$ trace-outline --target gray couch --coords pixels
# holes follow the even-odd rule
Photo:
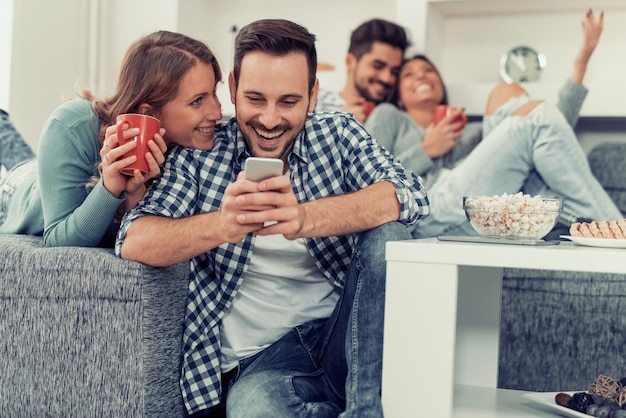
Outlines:
[[[178,382],[180,373],[180,352],[189,267],[187,263],[160,269],[117,258],[110,249],[64,247],[58,248],[43,248],[41,238],[17,235],[0,235],[0,371],[0,417],[179,417],[184,415]]]
[[[540,391],[579,390],[587,388],[601,373],[619,379],[626,376],[626,358],[623,354],[626,341],[626,276],[619,274],[596,274],[573,272],[515,269],[505,269],[503,282],[499,374],[499,387],[514,389]],[[593,172],[622,212],[626,215],[626,144],[601,144],[591,150],[588,157]]]
[[[116,258],[110,249],[78,248],[44,248],[41,238],[15,235],[0,235],[0,371],[0,417],[184,417],[179,385],[181,336],[189,266],[185,263],[172,267],[159,269]],[[626,361],[621,354],[626,335],[626,303],[626,279],[620,275],[600,275],[511,269],[505,271],[503,286],[502,334],[499,386],[530,390],[584,389],[599,373],[620,377],[626,374]],[[613,145],[607,144],[593,150],[589,157],[595,173],[622,210],[626,212],[626,144]]]

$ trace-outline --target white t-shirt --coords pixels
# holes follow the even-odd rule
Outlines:
[[[339,300],[339,293],[321,273],[307,249],[303,239],[287,240],[281,235],[256,236],[254,251],[250,264],[239,290],[229,310],[224,316],[221,323],[221,344],[222,372],[228,371],[235,367],[238,361],[248,357],[266,348],[290,331],[293,327],[314,319],[329,317]]]

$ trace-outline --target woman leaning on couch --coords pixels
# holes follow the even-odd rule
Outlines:
[[[221,81],[221,70],[213,53],[205,44],[178,33],[159,31],[139,39],[127,50],[115,94],[106,99],[97,99],[88,91],[82,92],[79,98],[65,102],[56,109],[48,119],[41,134],[37,159],[13,126],[5,112],[0,117],[0,165],[6,166],[0,181],[0,233],[43,235],[46,246],[113,246],[122,213],[136,205],[145,193],[146,183],[159,174],[168,144],[174,143],[197,148],[207,148],[212,142],[215,124],[222,118],[221,106],[216,94],[216,84]],[[132,177],[121,174],[119,170],[134,162],[135,157],[122,157],[135,146],[134,141],[119,146],[115,123],[117,115],[125,113],[145,113],[160,119],[162,129],[149,144],[150,152],[146,154],[150,171],[144,175],[137,169]],[[138,128],[124,130],[126,139],[137,135]]]

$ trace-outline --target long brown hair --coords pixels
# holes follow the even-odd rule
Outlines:
[[[81,93],[82,97],[92,101],[94,109],[101,121],[99,137],[101,145],[104,140],[105,132],[107,127],[114,124],[117,115],[125,113],[137,113],[141,104],[146,103],[158,110],[176,96],[180,82],[189,69],[198,63],[207,64],[213,67],[216,82],[221,81],[222,75],[219,65],[215,56],[208,46],[202,42],[179,33],[164,31],[158,31],[141,38],[132,44],[128,50],[123,60],[115,93],[107,99],[97,99],[87,90]]]

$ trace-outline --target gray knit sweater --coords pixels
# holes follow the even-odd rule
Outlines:
[[[466,125],[455,147],[442,157],[432,158],[426,154],[421,144],[424,139],[425,132],[423,128],[413,121],[407,113],[390,104],[383,104],[377,106],[366,121],[365,126],[376,140],[397,157],[404,166],[423,178],[424,184],[427,188],[433,184],[443,170],[451,168],[468,155],[482,139],[483,133],[482,122],[471,122]],[[557,105],[571,126],[574,127],[577,122],[581,108],[588,91],[583,85],[574,83],[568,79],[560,91]]]

